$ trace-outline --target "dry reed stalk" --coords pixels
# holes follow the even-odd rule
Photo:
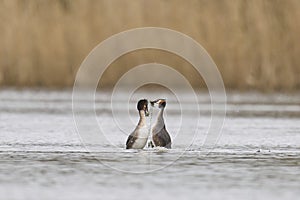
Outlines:
[[[30,86],[63,87],[72,86],[77,69],[84,58],[93,47],[111,35],[132,28],[147,26],[157,26],[169,28],[188,34],[204,46],[216,62],[222,74],[226,87],[234,89],[285,90],[300,89],[300,25],[297,20],[300,19],[300,0],[222,0],[192,0],[188,1],[172,0],[154,0],[150,1],[138,0],[127,1],[119,0],[86,1],[80,0],[0,0],[0,86]],[[204,87],[205,85],[199,76],[194,75],[192,68],[183,60],[167,53],[147,50],[143,52],[134,52],[125,56],[113,63],[102,83],[110,88],[123,72],[138,64],[154,60],[171,65],[187,76],[194,86]]]

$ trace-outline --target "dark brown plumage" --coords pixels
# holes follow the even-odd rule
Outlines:
[[[152,135],[153,134],[152,138],[155,146],[158,146],[167,148],[171,148],[171,140],[170,136],[165,127],[165,125],[159,132],[155,133],[153,131]]]

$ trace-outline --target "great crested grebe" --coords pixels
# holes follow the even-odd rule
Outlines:
[[[150,100],[151,106],[156,107],[158,107],[160,110],[157,117],[156,123],[153,125],[152,130],[152,140],[154,144],[154,146],[169,148],[170,150],[171,146],[171,138],[167,130],[164,122],[163,113],[166,106],[166,100],[162,99],[157,99],[159,100],[151,101]],[[150,141],[150,145],[153,146],[153,143],[152,145]]]
[[[138,108],[140,118],[138,124],[135,129],[129,136],[126,143],[126,149],[143,149],[147,142],[149,135],[149,131],[147,127],[146,118],[146,116],[149,116],[148,107],[148,102],[146,99],[142,99],[141,101],[140,99],[137,105],[137,110]]]

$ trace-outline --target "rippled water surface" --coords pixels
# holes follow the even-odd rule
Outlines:
[[[300,192],[300,94],[228,93],[227,115],[221,134],[213,148],[202,146],[211,120],[209,94],[199,92],[200,105],[200,114],[195,112],[195,106],[187,93],[184,101],[179,105],[175,98],[166,94],[168,101],[165,115],[167,127],[173,139],[173,150],[160,149],[125,150],[124,146],[127,136],[134,127],[137,120],[135,104],[140,95],[132,96],[129,102],[120,98],[112,115],[109,94],[97,93],[96,104],[96,115],[105,139],[92,147],[87,144],[82,144],[82,138],[95,130],[89,130],[85,133],[77,133],[72,112],[72,91],[2,90],[0,94],[0,199],[130,199],[299,199]],[[83,126],[90,122],[85,112],[87,102],[83,99],[80,108]],[[197,121],[199,123],[196,131],[192,130]],[[183,115],[180,108],[184,109],[187,114]],[[151,94],[160,97],[165,94]],[[154,119],[156,112],[152,110]]]

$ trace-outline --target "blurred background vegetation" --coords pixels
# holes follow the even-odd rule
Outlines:
[[[78,68],[85,57],[97,44],[112,35],[125,30],[139,27],[150,26],[164,27],[176,30],[186,34],[198,41],[209,53],[217,64],[222,75],[227,89],[285,91],[300,90],[300,0],[190,0],[186,1],[178,0],[59,0],[0,0],[0,86],[35,87],[47,87],[56,88],[71,87]],[[102,81],[105,86],[112,86],[119,77],[127,70],[139,64],[150,62],[158,62],[172,66],[187,76],[193,85],[203,87],[205,86],[202,80],[184,60],[172,54],[156,50],[143,50],[126,54],[113,63],[107,71]]]

